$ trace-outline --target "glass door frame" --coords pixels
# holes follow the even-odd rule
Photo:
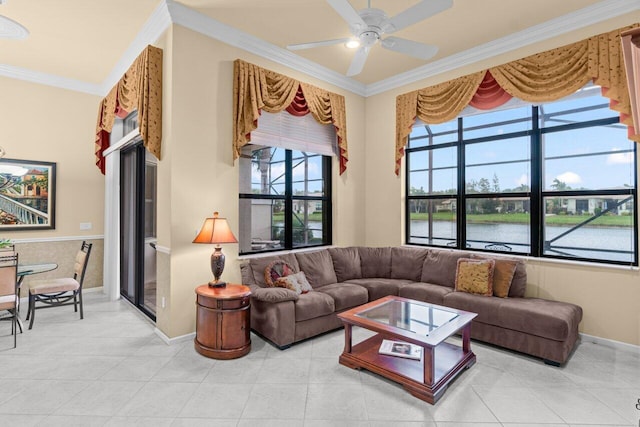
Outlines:
[[[145,259],[144,255],[145,239],[145,188],[146,150],[140,141],[132,145],[123,148],[120,152],[120,205],[119,209],[120,213],[120,252],[119,291],[120,295],[153,320],[156,321],[156,314],[150,311],[144,304],[144,265]],[[135,152],[135,176],[131,177],[135,179],[134,212],[134,244],[133,259],[128,261],[133,263],[134,296],[123,293],[123,285],[127,283],[125,275],[124,260],[125,253],[124,249],[126,244],[124,231],[125,219],[124,211],[125,201],[125,172],[123,157],[131,152]]]

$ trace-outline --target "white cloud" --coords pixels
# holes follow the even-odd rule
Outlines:
[[[633,153],[629,152],[624,152],[620,153],[614,153],[607,156],[606,164],[629,164],[633,162]],[[619,148],[613,148],[612,151],[619,151]]]
[[[582,179],[577,173],[567,171],[557,176],[556,175],[556,179],[567,184],[578,184],[582,183]]]
[[[528,175],[524,174],[522,174],[516,181],[516,183],[518,186],[523,185],[529,185],[529,179]]]

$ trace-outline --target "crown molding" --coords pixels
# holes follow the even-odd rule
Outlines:
[[[0,64],[0,76],[29,82],[39,84],[60,88],[93,95],[98,95],[103,96],[100,85],[60,76],[36,71],[20,67],[4,64]]]
[[[0,76],[61,88],[94,95],[105,96],[117,82],[148,44],[153,44],[173,23],[285,66],[364,97],[372,96],[493,57],[612,18],[628,13],[640,10],[640,0],[605,0],[577,11],[453,55],[380,81],[366,85],[249,34],[227,25],[172,0],[162,0],[120,59],[102,83],[96,84],[0,63]]]
[[[378,94],[424,79],[468,65],[557,36],[609,19],[640,9],[640,0],[605,0],[572,13],[564,15],[507,36],[456,54],[380,81],[367,85],[365,97]]]
[[[235,28],[222,23],[208,16],[183,5],[170,0],[166,0],[172,22],[204,35],[293,69],[362,96],[366,94],[366,85],[297,55],[291,52]]]
[[[99,96],[105,96],[128,69],[132,63],[148,44],[154,43],[171,24],[171,18],[168,12],[167,3],[163,0],[154,10],[149,18],[109,74],[102,83],[98,84],[82,81],[4,64],[0,64],[0,76],[27,81],[33,83],[51,86]]]
[[[104,97],[121,78],[135,60],[147,46],[157,41],[162,35],[172,24],[169,12],[167,1],[163,0],[152,13],[132,42],[101,85],[101,92]]]

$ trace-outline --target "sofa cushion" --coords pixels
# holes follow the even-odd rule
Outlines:
[[[313,290],[310,284],[306,278],[304,271],[300,271],[300,272],[283,277],[278,278],[273,286],[286,288],[294,291],[298,294],[306,293]]]
[[[267,286],[264,275],[266,269],[272,261],[282,260],[291,266],[295,272],[299,272],[299,266],[296,257],[292,254],[279,254],[281,255],[264,257],[253,258],[249,260],[253,276],[253,280],[256,285],[263,287]]]
[[[582,318],[582,308],[574,304],[533,298],[511,298],[502,300],[503,302],[500,306],[497,326],[530,334],[554,340],[563,341],[576,331]]]
[[[406,279],[395,279],[373,278],[366,279],[353,279],[346,282],[361,286],[367,289],[369,297],[369,302],[389,295],[399,295],[399,289],[404,286],[413,282]]]
[[[461,292],[452,292],[444,296],[443,303],[446,306],[478,314],[474,321],[495,325],[499,325],[499,319],[500,315],[499,310],[506,299],[494,297],[484,297],[479,295]]]
[[[451,288],[444,286],[425,283],[410,283],[399,288],[399,296],[411,299],[434,304],[442,305],[443,303],[444,296],[454,291]]]
[[[337,282],[343,282],[352,279],[358,279],[362,278],[361,263],[358,248],[354,247],[340,248],[328,248],[329,254],[331,255],[334,271],[336,276]]]
[[[335,310],[335,306],[334,299],[327,294],[319,292],[307,292],[309,293],[299,295],[298,299],[295,303],[295,321],[298,322],[324,316],[333,313]]]
[[[362,278],[391,278],[391,247],[359,247],[358,250],[360,256],[362,273]]]
[[[332,297],[335,303],[335,311],[341,311],[345,309],[361,305],[368,302],[368,292],[366,288],[358,285],[347,283],[335,283],[333,284],[314,289],[319,293],[323,293]]]
[[[300,270],[304,272],[307,279],[313,288],[314,288],[338,282],[335,272],[332,258],[327,250],[322,250],[318,251],[297,253],[296,257],[298,261]]]
[[[568,303],[532,298],[503,298],[491,297],[487,298],[476,295],[457,292],[453,292],[444,297],[444,305],[478,314],[474,321],[545,338],[558,341],[564,341],[573,333],[577,331],[578,325],[582,318],[582,310],[579,306]]]
[[[287,301],[294,301],[298,300],[299,296],[296,292],[289,289],[283,288],[266,288],[258,287],[254,285],[252,289],[251,297],[257,300],[271,303],[275,303]]]
[[[465,258],[460,258],[457,262],[457,266],[455,284],[455,292],[464,292],[476,294],[484,296],[492,296],[493,273],[495,262],[493,259],[482,259],[484,260]]]
[[[421,278],[423,264],[429,250],[422,248],[398,247],[393,247],[391,251],[391,279],[408,279],[418,283]]]
[[[468,257],[468,253],[459,251],[437,250],[429,250],[424,262],[422,270],[421,282],[434,284],[454,288],[457,265],[457,259]]]

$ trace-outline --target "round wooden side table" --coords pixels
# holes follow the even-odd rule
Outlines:
[[[196,336],[194,343],[196,351],[207,357],[218,359],[232,359],[246,355],[251,350],[250,331],[250,288],[244,285],[232,284],[227,283],[226,287],[218,288],[202,285],[196,288],[197,302]]]

